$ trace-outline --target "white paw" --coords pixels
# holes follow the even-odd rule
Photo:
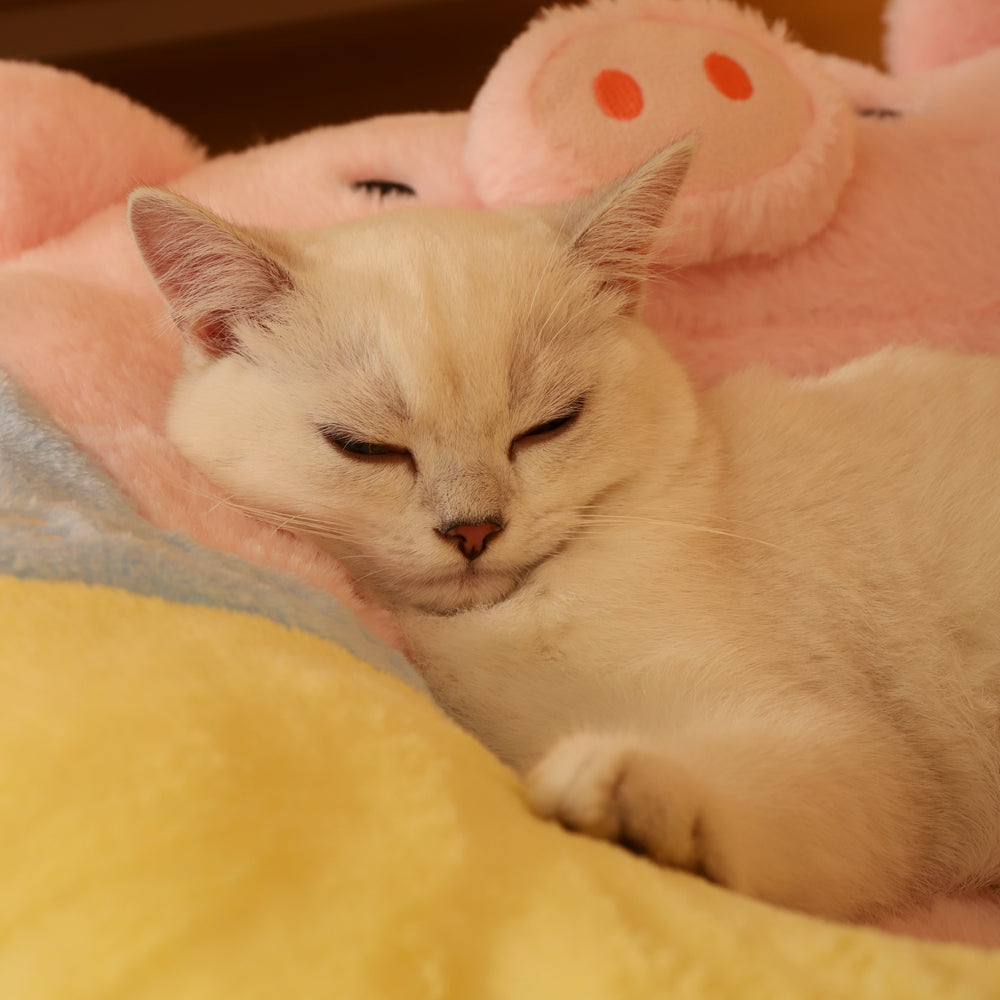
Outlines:
[[[526,777],[529,800],[538,814],[545,818],[555,819],[567,828],[622,844],[661,863],[714,877],[715,865],[710,866],[706,857],[705,822],[700,796],[687,774],[674,762],[628,738],[590,734],[581,734],[561,740]]]
[[[563,739],[528,773],[526,783],[529,800],[536,813],[544,818],[556,820],[569,828],[604,839],[618,840],[622,832],[616,801],[618,788],[632,747],[620,738],[585,733]]]

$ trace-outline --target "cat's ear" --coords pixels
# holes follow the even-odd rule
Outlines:
[[[201,206],[177,195],[151,188],[140,188],[132,193],[127,209],[132,235],[145,264],[170,307],[174,321],[186,335],[210,357],[216,358],[239,351],[242,346],[238,330],[261,320],[276,297],[294,286],[277,246],[266,246],[264,237],[232,225]]]
[[[641,299],[641,288],[649,273],[652,256],[671,206],[679,191],[690,166],[695,144],[694,137],[687,136],[668,146],[631,173],[595,192],[566,204],[558,226],[571,240],[571,251],[576,258],[599,275],[602,286],[622,296],[624,308],[629,311],[637,307]]]

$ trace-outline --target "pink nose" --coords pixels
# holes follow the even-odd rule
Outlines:
[[[489,539],[503,530],[501,525],[493,522],[486,522],[477,524],[459,524],[453,525],[440,532],[446,538],[454,539],[465,557],[471,561],[477,558],[484,550]]]

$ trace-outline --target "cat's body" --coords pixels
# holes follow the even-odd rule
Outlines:
[[[701,399],[706,426],[688,482],[664,475],[644,477],[653,494],[625,491],[586,524],[586,532],[503,603],[443,619],[409,614],[405,620],[423,672],[438,700],[505,758],[531,774],[536,805],[573,826],[638,844],[662,860],[706,872],[721,882],[817,912],[846,915],[898,901],[906,891],[952,888],[966,878],[995,878],[1000,864],[1000,496],[982,470],[999,466],[1000,366],[910,351],[873,358],[847,378],[789,384],[759,372],[733,379]],[[618,783],[644,751],[664,761],[629,797]],[[681,827],[660,844],[650,826],[665,830],[678,810]],[[665,790],[650,819],[640,803],[657,798],[654,785]],[[586,734],[550,752],[567,734]]]
[[[913,350],[883,353],[823,378],[794,381],[752,370],[699,395],[637,315],[639,278],[658,218],[683,175],[684,150],[660,158],[610,192],[561,211],[557,225],[539,213],[402,212],[312,235],[247,235],[170,196],[147,192],[132,203],[136,239],[188,336],[188,369],[174,400],[170,432],[184,452],[238,499],[308,535],[343,559],[360,582],[399,614],[417,663],[439,703],[526,777],[535,807],[573,827],[638,846],[654,857],[768,899],[820,913],[857,917],[895,906],[913,894],[996,882],[1000,869],[1000,362]]]

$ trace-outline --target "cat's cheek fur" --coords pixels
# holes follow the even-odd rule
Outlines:
[[[249,513],[304,536],[342,560],[356,576],[361,559],[370,570],[366,547],[357,541],[376,529],[401,502],[383,482],[377,495],[381,504],[362,500],[365,492],[343,475],[345,464],[310,421],[293,393],[252,362],[234,355],[190,372],[178,382],[168,413],[168,434],[181,452]],[[398,484],[397,493],[406,493],[407,484]]]
[[[284,477],[284,487],[299,486],[309,467],[295,471],[303,459],[311,459],[300,427],[294,425],[279,387],[252,363],[238,356],[231,356],[186,374],[178,381],[168,413],[167,433],[182,452],[214,481],[238,494],[243,501],[268,509],[267,492],[277,493]]]

